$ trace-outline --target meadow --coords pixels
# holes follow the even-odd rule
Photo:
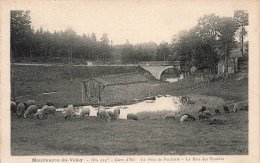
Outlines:
[[[123,120],[107,122],[103,122],[97,117],[90,117],[86,120],[79,120],[75,118],[65,121],[62,114],[57,114],[55,118],[50,117],[44,120],[32,119],[21,119],[13,118],[11,124],[11,154],[14,155],[198,155],[202,154],[209,155],[244,155],[248,154],[248,116],[246,111],[239,111],[241,112],[227,114],[217,117],[225,123],[221,125],[208,125],[209,120],[190,122],[183,124],[177,121],[168,121],[164,122],[160,119],[156,120],[146,119],[138,121],[127,120]]]
[[[34,119],[20,119],[13,117],[11,119],[11,154],[14,155],[189,155],[198,155],[202,154],[209,155],[248,155],[248,111],[241,111],[234,113],[224,114],[222,109],[222,115],[215,115],[214,108],[218,107],[225,103],[226,104],[248,100],[248,77],[240,79],[238,74],[224,81],[218,81],[211,83],[195,83],[191,80],[185,79],[175,83],[165,83],[159,82],[155,85],[151,87],[151,95],[159,95],[188,96],[191,100],[191,104],[181,106],[181,113],[187,112],[197,118],[198,116],[197,110],[202,105],[206,105],[213,115],[209,120],[199,121],[189,121],[183,124],[177,120],[164,122],[161,118],[165,112],[149,113],[140,113],[141,121],[126,120],[120,119],[119,121],[103,122],[97,117],[92,116],[85,120],[80,120],[75,117],[69,120],[64,120],[62,113],[58,112],[55,117],[49,116],[49,118],[44,120]],[[20,101],[24,101],[28,99],[35,99],[38,105],[43,105],[49,98],[53,101],[55,105],[62,107],[70,103],[74,104],[76,103],[80,104],[81,96],[81,81],[89,76],[99,75],[103,73],[117,73],[121,71],[129,72],[129,68],[114,70],[100,70],[95,73],[91,72],[84,76],[83,70],[74,76],[72,80],[65,77],[66,71],[62,71],[58,68],[26,67],[16,66],[15,70],[17,77],[15,85],[15,92],[16,96],[24,96],[16,99]],[[214,118],[219,120],[222,124],[208,125]],[[63,93],[43,94],[46,92],[61,92]]]

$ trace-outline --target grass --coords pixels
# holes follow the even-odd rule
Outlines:
[[[165,110],[160,110],[162,111],[158,111],[152,112],[146,111],[137,113],[138,117],[142,120],[145,120],[143,119],[147,120],[151,119],[152,120],[162,119],[164,116],[165,115],[168,113],[170,113],[173,111]]]
[[[156,117],[161,117],[169,111],[162,111],[153,113],[147,112],[139,113],[141,121],[118,120],[120,121],[103,122],[97,117],[90,117],[86,120],[79,120],[76,118],[66,121],[61,113],[58,113],[54,119],[51,115],[48,119],[41,120],[35,119],[20,119],[12,117],[11,122],[11,154],[14,155],[198,155],[202,154],[211,155],[248,155],[248,111],[240,111],[236,113],[224,114],[219,116],[214,114],[210,120],[200,121],[189,121],[182,125],[178,120],[172,121],[164,121]],[[23,73],[18,73],[15,88],[16,92],[16,96],[27,95],[16,99],[20,101],[25,101],[29,99],[34,99],[40,105],[45,103],[48,99],[52,99],[56,106],[65,106],[69,103],[80,103],[81,99],[81,92],[76,90],[81,90],[81,80],[85,78],[83,71],[79,72],[72,81],[62,77],[65,72],[57,68],[53,68],[52,71],[44,68],[31,68],[19,66],[14,71]],[[192,105],[184,105],[181,109],[180,113],[189,113],[198,118],[197,109],[204,105],[211,111],[224,103],[228,104],[241,101],[248,100],[248,79],[235,80],[235,78],[231,78],[224,81],[219,81],[208,84],[204,83],[197,84],[188,79],[182,80],[176,83],[164,83],[151,87],[151,95],[160,95],[188,96]],[[222,121],[225,124],[219,125],[208,125],[214,118]],[[120,70],[110,70],[104,72],[117,73]],[[40,94],[46,92],[60,92],[51,94]],[[99,72],[98,75],[102,74],[102,67]]]
[[[224,81],[220,81],[209,83],[195,83],[191,81],[193,80],[188,79],[182,80],[178,82],[174,83],[163,83],[159,85],[152,87],[151,92],[152,95],[163,94],[161,95],[166,95],[168,94],[176,96],[185,96],[193,94],[201,95],[212,96],[218,97],[222,99],[227,103],[240,102],[238,101],[248,100],[248,79],[247,77],[240,80],[236,80],[232,78],[228,79]]]
[[[12,155],[102,155],[169,155],[174,153],[179,155],[198,154],[211,154],[215,155],[238,154],[248,154],[247,123],[248,123],[246,110],[235,113],[228,114],[218,117],[226,123],[223,125],[207,125],[209,121],[198,122],[189,122],[182,124],[176,121],[148,120],[135,121],[123,120],[107,122],[102,122],[98,117],[91,117],[87,120],[78,120],[76,117],[66,122],[60,112],[55,118],[50,117],[44,120],[32,119],[12,119],[11,129],[12,128],[11,142]]]

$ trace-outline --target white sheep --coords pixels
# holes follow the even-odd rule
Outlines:
[[[35,100],[30,100],[26,101],[25,105],[26,103],[26,110],[29,106],[34,105],[36,104]]]
[[[130,113],[128,114],[127,115],[127,119],[130,120],[140,120],[138,116],[136,114]]]
[[[98,110],[105,110],[105,107],[103,106],[98,106]]]
[[[14,116],[16,113],[17,112],[16,107],[16,103],[12,101],[11,102],[10,110],[11,112],[11,116]]]
[[[233,107],[233,112],[237,112],[238,111],[238,107],[239,107],[237,103],[235,103]]]
[[[38,109],[36,114],[34,116],[35,118],[39,118],[39,115],[42,114],[43,109],[42,111],[42,109]]]
[[[114,117],[118,120],[119,119],[120,111],[120,107],[118,107],[114,109]]]
[[[170,119],[175,120],[175,114],[173,113],[168,113],[163,117],[163,121],[168,120]]]
[[[39,118],[38,117],[41,119],[49,117],[47,116],[51,114],[54,116],[56,115],[56,108],[53,106],[44,105],[42,108],[43,109],[38,109],[36,115],[35,113],[35,118]]]
[[[99,116],[99,113],[103,111],[105,111],[105,107],[101,106],[99,106],[98,109],[97,116]]]
[[[82,118],[86,116],[86,115],[89,116],[90,114],[90,109],[88,107],[84,106],[81,110],[80,108],[79,117],[80,118]]]
[[[50,106],[45,109],[48,110],[48,115],[52,114],[54,117],[56,114],[56,108],[54,106]]]
[[[23,116],[21,115],[23,115],[25,111],[25,107],[24,103],[19,103],[17,107],[17,114],[19,118]]]
[[[180,119],[180,122],[183,123],[188,120],[188,116],[187,115],[183,115]]]
[[[100,111],[99,113],[99,117],[103,120],[102,121],[106,120],[109,121],[111,120],[111,118],[107,112],[105,111]]]
[[[49,110],[49,106],[48,105],[44,105],[41,110],[40,108],[35,115],[35,117],[39,116],[40,119],[46,118],[48,116],[49,112],[48,108]]]
[[[107,111],[108,115],[112,118],[115,118],[115,116],[113,112],[111,111]]]
[[[27,109],[25,113],[24,112],[24,117],[25,119],[30,115],[37,113],[38,108],[37,105],[30,105]]]
[[[74,110],[74,106],[72,105],[68,105],[68,107],[64,109],[65,113],[64,118],[66,119],[71,117],[72,116],[76,115],[75,111]]]

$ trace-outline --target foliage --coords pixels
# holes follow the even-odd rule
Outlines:
[[[244,27],[248,25],[248,15],[246,11],[238,10],[234,12],[234,21],[232,18],[220,17],[213,14],[206,15],[198,19],[197,25],[186,31],[182,31],[173,37],[171,43],[162,42],[158,45],[153,42],[141,43],[133,45],[127,41],[122,45],[113,45],[106,32],[98,41],[95,33],[79,35],[70,27],[63,31],[56,31],[53,33],[41,29],[33,30],[31,26],[30,13],[29,11],[11,11],[11,49],[13,58],[17,60],[24,57],[28,57],[43,58],[44,61],[47,58],[65,58],[64,60],[68,62],[73,62],[73,59],[82,60],[82,64],[85,61],[94,61],[102,63],[112,63],[136,64],[142,61],[153,61],[157,60],[162,61],[183,61],[186,72],[189,71],[192,66],[195,66],[198,70],[209,69],[214,70],[211,72],[216,72],[217,63],[218,63],[220,59],[228,59],[230,51],[235,48],[234,39],[234,32],[242,28],[242,33],[240,33],[242,44],[242,49],[245,45],[245,55],[248,55],[248,44],[243,45],[243,38],[246,34],[246,31]]]
[[[162,41],[156,50],[157,56],[156,55],[157,60],[162,61],[168,61],[171,56],[171,52],[170,45],[166,42],[163,41],[163,43]]]
[[[235,37],[235,32],[237,29],[236,25],[232,18],[226,17],[224,17],[220,19],[217,27],[218,29],[219,34],[218,37],[219,48],[221,52],[221,54],[225,61],[225,67],[228,67],[228,63],[230,52],[236,45],[234,35]],[[225,68],[224,71],[225,74],[228,75],[227,70],[227,68]]]
[[[33,32],[31,28],[30,11],[14,10],[12,11],[11,12],[11,47],[12,57],[27,56],[30,54],[31,54],[31,48],[32,36]]]
[[[122,63],[132,63],[136,64],[141,61],[151,61],[155,60],[156,56],[156,52],[157,44],[153,42],[143,43],[134,45],[132,44],[127,40],[125,44],[121,48],[121,55]]]
[[[236,26],[239,30],[239,38],[241,42],[242,46],[241,47],[241,51],[243,57],[244,55],[244,38],[247,34],[246,28],[244,27],[249,25],[248,20],[248,15],[247,11],[243,10],[236,10],[234,13],[234,20],[236,24]]]
[[[209,14],[211,15],[206,15],[202,17],[198,20],[198,24],[194,27],[187,31],[182,31],[177,35],[173,37],[172,42],[174,50],[181,59],[183,61],[185,61],[185,67],[189,69],[194,66],[199,70],[207,69],[214,70],[211,72],[216,72],[217,63],[218,63],[220,59],[228,60],[229,56],[231,50],[236,47],[235,44],[235,33],[237,29],[236,23],[232,18],[226,17],[219,17],[213,14]]]
[[[72,58],[78,58],[83,60],[100,61],[104,62],[109,61],[111,57],[112,49],[109,44],[108,34],[105,33],[98,42],[96,36],[93,32],[91,36],[84,34],[82,36],[78,35],[72,28],[68,28],[64,31],[56,31],[53,33],[48,32],[50,31],[45,31],[41,28],[35,31],[31,28],[30,11],[11,11],[11,48],[14,58],[18,59],[24,57],[39,57],[37,58],[45,57],[63,57],[68,58],[68,62],[70,62]]]

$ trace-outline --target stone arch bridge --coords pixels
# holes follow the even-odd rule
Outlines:
[[[161,75],[164,71],[168,69],[175,68],[179,70],[180,72],[181,70],[181,65],[179,61],[171,62],[167,61],[163,62],[165,61],[155,61],[153,62],[144,62],[138,63],[141,67],[151,73],[155,78],[159,80],[161,79]]]

